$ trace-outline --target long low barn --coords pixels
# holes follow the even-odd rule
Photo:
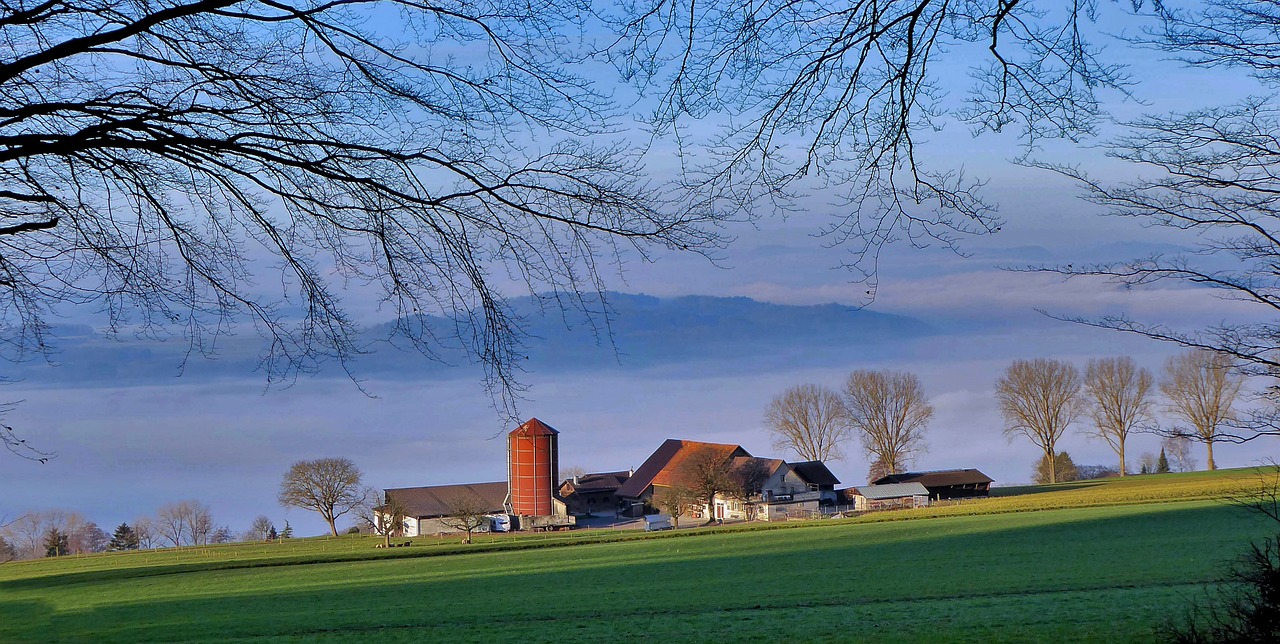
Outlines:
[[[910,483],[919,483],[928,490],[929,497],[935,500],[942,500],[960,498],[987,497],[992,479],[975,468],[898,473],[885,476],[872,482],[875,485]]]
[[[505,505],[508,493],[508,482],[482,483],[390,489],[383,490],[386,504],[399,503],[406,513],[404,537],[459,532],[444,524],[440,519],[453,515],[458,504],[465,501],[479,502],[485,514],[502,514],[506,512]],[[488,531],[487,525],[480,531]]]

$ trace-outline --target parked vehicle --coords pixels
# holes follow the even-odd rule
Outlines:
[[[510,516],[503,514],[487,515],[486,517],[489,521],[489,528],[491,532],[509,532],[511,528]]]
[[[671,517],[667,515],[658,514],[656,515],[648,515],[644,517],[645,523],[645,531],[656,531],[673,529],[673,525],[671,521]]]

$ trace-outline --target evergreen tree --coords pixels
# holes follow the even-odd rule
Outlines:
[[[56,528],[51,528],[46,534],[44,542],[46,557],[54,557],[66,555],[69,550],[68,535]]]
[[[122,523],[115,529],[108,545],[110,551],[136,550],[140,548],[140,539],[136,532],[126,523]]]
[[[1050,477],[1050,463],[1047,455],[1041,456],[1036,463],[1033,476],[1034,483],[1045,484],[1051,481],[1062,482],[1074,481],[1078,479],[1078,470],[1069,453],[1065,452],[1056,453],[1054,461],[1056,472],[1054,477]]]
[[[293,531],[291,526],[288,520],[286,520],[286,523],[282,531],[280,532],[279,537],[282,539],[290,539],[293,535]]]
[[[1157,473],[1169,473],[1171,469],[1163,446],[1159,455],[1155,471]]]
[[[267,541],[273,542],[279,540],[279,535],[276,530],[274,526],[271,526],[269,533],[268,531]]]

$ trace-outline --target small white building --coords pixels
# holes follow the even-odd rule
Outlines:
[[[922,483],[906,483],[868,485],[855,488],[849,488],[846,492],[846,498],[851,501],[856,511],[865,511],[923,507],[927,507],[931,501],[928,489]]]

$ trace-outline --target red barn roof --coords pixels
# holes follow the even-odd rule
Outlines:
[[[726,461],[734,457],[751,456],[741,446],[674,439],[667,439],[635,472],[618,490],[618,496],[630,498],[640,498],[653,485],[669,487],[675,483],[675,478],[683,465],[696,455],[709,454],[711,458]]]

